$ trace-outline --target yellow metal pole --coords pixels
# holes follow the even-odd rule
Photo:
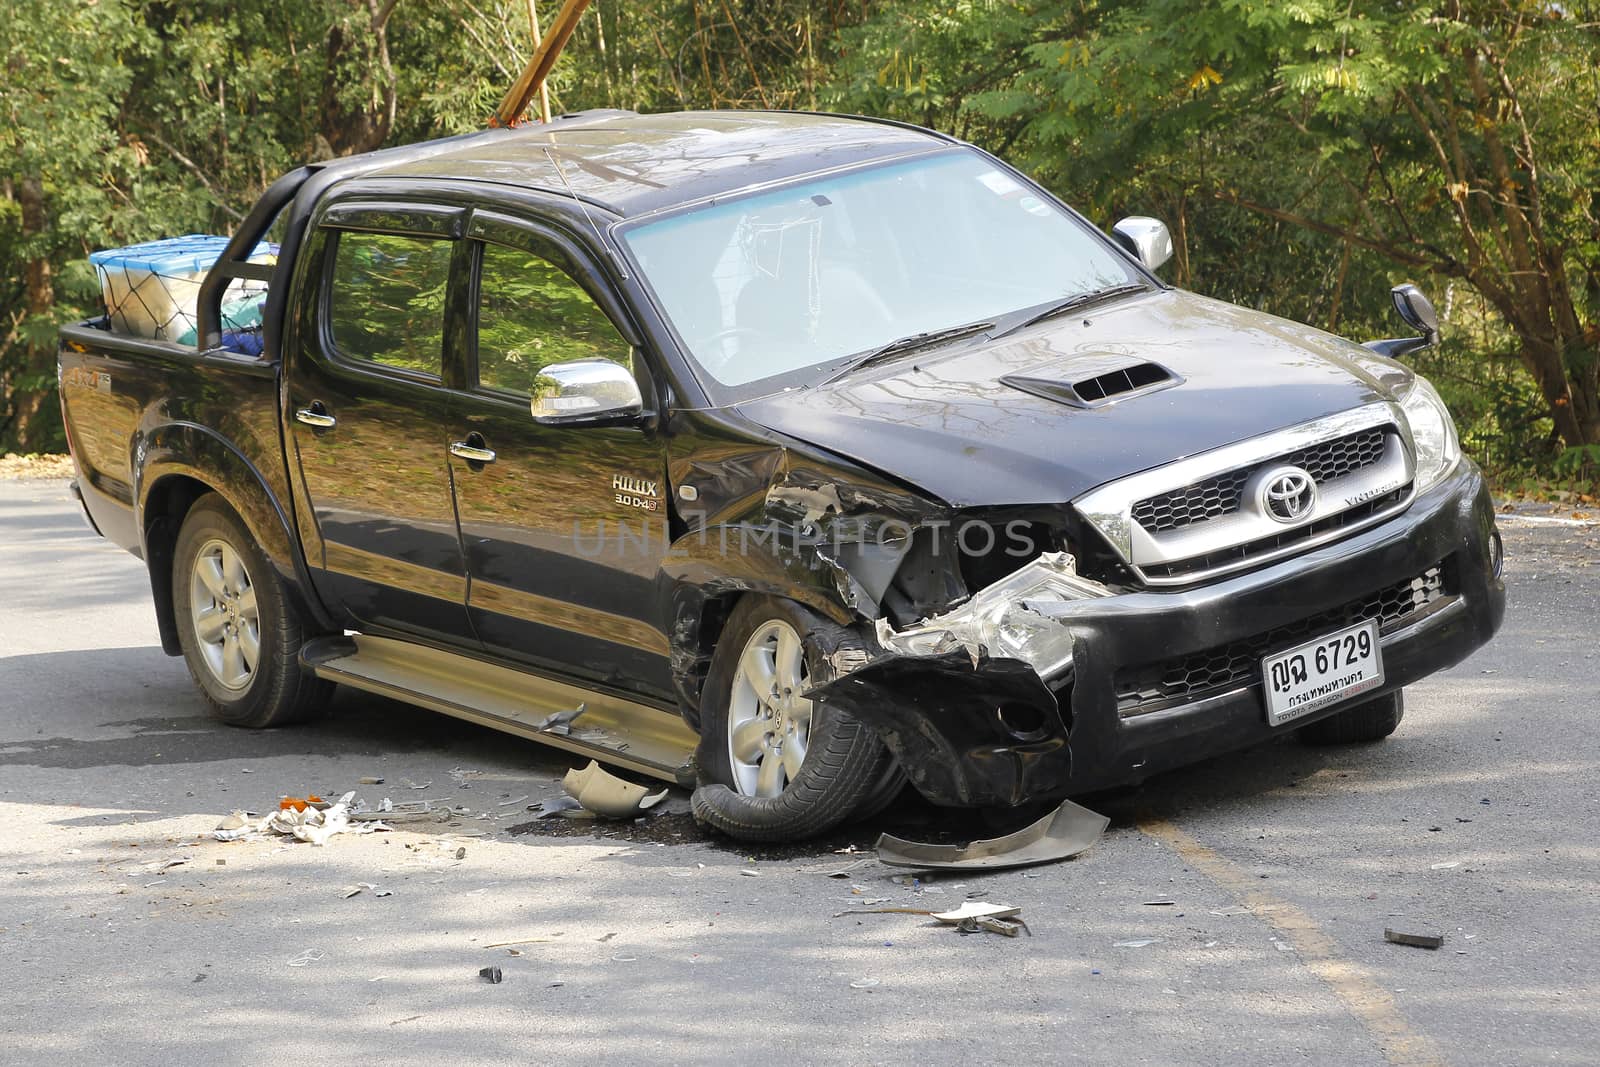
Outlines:
[[[537,48],[541,42],[542,36],[536,5],[536,0],[527,0],[528,14],[532,36],[533,45]],[[539,85],[540,106],[539,113],[542,122],[548,124],[551,118],[549,93],[547,81],[541,81]]]
[[[492,117],[491,125],[510,127],[518,124],[533,98],[541,88],[591,0],[565,0],[548,32],[538,44],[522,74],[517,78]]]

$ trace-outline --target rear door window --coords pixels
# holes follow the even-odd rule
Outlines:
[[[335,351],[344,358],[400,369],[437,378],[441,375],[445,309],[453,242],[447,239],[344,231],[337,234],[327,318]]]

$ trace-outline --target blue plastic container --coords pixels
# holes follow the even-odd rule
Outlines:
[[[195,234],[92,253],[89,258],[100,280],[109,323],[113,332],[186,344],[195,344],[197,323],[196,311],[200,284],[230,242],[228,237]],[[263,283],[236,278],[223,295],[224,329],[238,333],[259,333],[261,308],[267,290]],[[263,242],[257,245],[249,258],[253,262],[275,262],[278,246]],[[231,345],[244,351],[247,345]]]

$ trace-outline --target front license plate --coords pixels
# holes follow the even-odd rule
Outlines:
[[[1266,711],[1269,724],[1277,726],[1381,686],[1384,679],[1377,622],[1367,621],[1263,659],[1262,668],[1266,694]]]

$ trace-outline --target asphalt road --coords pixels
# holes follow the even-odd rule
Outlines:
[[[584,823],[528,834],[526,805],[559,793],[561,753],[391,702],[344,692],[319,724],[254,734],[209,721],[181,663],[160,653],[142,564],[91,536],[59,481],[0,483],[0,1062],[114,1064],[703,1062],[1600,1063],[1599,709],[1600,527],[1508,521],[1510,615],[1497,641],[1464,664],[1413,688],[1401,731],[1382,745],[1316,751],[1287,740],[1093,799],[1115,821],[1104,839],[1078,860],[1037,870],[907,884],[874,862],[834,880],[838,843],[752,857],[703,842],[681,816],[664,816],[641,841],[597,836]],[[471,810],[448,821],[313,845],[203,839],[233,808],[270,809],[280,796],[350,790],[371,801],[429,799]],[[963,936],[915,914],[836,915],[851,907],[950,907],[969,897],[1022,906],[1032,937]],[[1447,940],[1437,952],[1385,943],[1385,926],[1439,930]],[[915,823],[937,814],[909,803],[891,817]],[[498,986],[476,977],[489,964],[504,969]],[[842,838],[871,842],[870,826]]]

